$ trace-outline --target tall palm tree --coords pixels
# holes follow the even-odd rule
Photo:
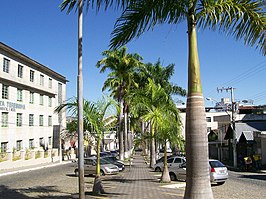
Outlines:
[[[265,41],[266,18],[265,9],[265,1],[261,0],[254,1],[252,0],[182,0],[178,1],[174,0],[139,0],[130,4],[117,21],[111,42],[111,47],[117,47],[125,44],[135,37],[138,37],[147,30],[151,29],[157,24],[167,23],[170,24],[177,24],[183,21],[187,21],[188,47],[188,89],[186,119],[186,144],[187,166],[187,180],[185,194],[184,198],[213,198],[209,177],[208,164],[208,146],[204,102],[200,74],[200,65],[197,46],[197,27],[215,30],[217,28],[221,31],[233,36],[237,39],[244,39],[245,44],[252,46],[256,45],[264,55],[266,54]]]
[[[147,79],[150,78],[156,83],[154,84],[159,84],[164,88],[167,93],[172,94],[184,96],[186,95],[186,90],[185,90],[179,86],[170,82],[170,80],[172,76],[174,73],[174,64],[170,64],[166,66],[167,67],[162,66],[160,59],[159,60],[154,63],[155,64],[149,63],[145,64],[145,67],[143,67],[141,72],[145,74],[143,74],[142,82],[147,82]]]
[[[160,85],[169,96],[174,94],[177,95],[185,96],[186,95],[186,91],[182,88],[172,83],[170,83],[170,79],[171,77],[174,73],[174,64],[170,64],[166,67],[162,66],[160,60],[158,60],[155,64],[149,63],[145,64],[144,66],[140,68],[135,75],[135,80],[138,84],[139,89],[144,89],[149,82],[149,78],[150,79],[155,83],[153,84],[160,84]],[[155,145],[149,148],[151,149],[155,149]],[[156,142],[152,142],[153,145]],[[152,156],[152,158],[155,157],[156,156]],[[151,154],[153,153],[152,151]],[[151,162],[153,161],[152,159]]]
[[[155,84],[149,77],[148,82],[149,82],[143,90],[143,88],[132,91],[127,95],[127,99],[128,99],[131,105],[131,111],[134,116],[140,116],[142,120],[151,124],[150,141],[150,168],[155,164],[155,143],[154,145],[155,132],[157,133],[162,127],[165,123],[165,120],[171,118],[166,116],[174,112],[173,110],[177,111],[176,107],[175,107],[174,103],[171,103],[171,99],[169,94],[167,94],[160,84]],[[179,124],[176,121],[175,125]]]
[[[98,61],[96,67],[101,68],[100,72],[103,73],[108,69],[112,71],[108,75],[108,79],[104,83],[103,90],[108,88],[114,98],[117,99],[120,104],[119,127],[119,158],[124,161],[124,153],[128,151],[127,140],[127,119],[128,105],[123,98],[131,86],[135,87],[136,83],[134,80],[133,75],[135,70],[142,65],[141,60],[142,62],[142,57],[137,54],[131,54],[127,53],[127,49],[125,46],[119,49],[105,51],[101,54],[105,57],[102,60]],[[123,113],[124,115],[124,137],[123,134],[122,123],[123,119]]]

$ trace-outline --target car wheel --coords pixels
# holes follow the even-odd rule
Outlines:
[[[172,173],[169,173],[171,181],[176,181],[177,179],[175,174],[171,172]]]
[[[222,185],[226,182],[224,181],[222,182],[217,182],[218,185]]]
[[[161,172],[161,168],[160,167],[156,167],[155,170],[155,172]]]
[[[78,169],[77,168],[74,172],[76,177],[80,176],[79,175]]]
[[[104,176],[105,174],[102,169],[101,171],[100,169],[100,176]]]

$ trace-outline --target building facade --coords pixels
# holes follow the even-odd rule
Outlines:
[[[55,107],[64,102],[66,98],[66,78],[45,66],[32,59],[10,47],[0,42],[0,87],[1,91],[0,102],[0,132],[1,152],[5,152],[8,150],[22,150],[42,147],[46,149],[54,147],[55,137],[58,139],[59,131],[66,126],[66,116],[65,112],[58,114],[54,112]]]

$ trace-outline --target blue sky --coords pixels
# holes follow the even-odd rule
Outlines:
[[[77,63],[77,13],[73,12],[68,15],[64,12],[60,12],[59,5],[63,0],[52,0],[48,1],[34,0],[10,0],[1,2],[0,22],[1,26],[0,37],[0,41],[65,76],[69,81],[67,85],[67,99],[76,95]],[[212,98],[218,101],[224,97],[230,97],[230,93],[223,92],[218,94],[217,87],[234,87],[235,100],[253,99],[255,105],[266,104],[266,59],[260,52],[253,47],[248,47],[243,44],[243,41],[236,41],[231,37],[227,37],[224,33],[214,32],[206,30],[200,30],[198,34],[198,44],[201,67],[201,73],[204,97]],[[175,73],[172,78],[172,82],[186,89],[187,87],[187,43],[186,24],[180,24],[178,25],[160,25],[155,27],[153,31],[146,32],[139,38],[132,41],[127,45],[129,53],[137,53],[144,57],[144,62],[150,62],[155,63],[159,58],[164,66],[173,63],[175,64]],[[84,15],[83,52],[84,98],[95,101],[102,96],[102,87],[108,73],[101,74],[95,66],[98,60],[103,58],[101,53],[108,48],[114,23],[116,19],[119,15],[118,11],[110,10],[106,12],[101,12],[97,15],[91,10]],[[210,106],[215,104],[206,100],[205,105]],[[180,97],[174,97],[181,100],[185,102],[187,99]]]

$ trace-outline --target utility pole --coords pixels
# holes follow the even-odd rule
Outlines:
[[[228,88],[221,87],[223,88],[217,88],[217,91],[220,92],[221,92],[225,90],[226,92],[230,91],[231,93],[231,110],[232,112],[231,121],[233,132],[232,146],[233,150],[233,164],[234,168],[237,168],[237,153],[236,146],[237,140],[236,140],[235,123],[235,111],[236,111],[235,109],[236,105],[235,107],[234,94],[234,89],[236,88],[230,87],[226,87]]]

